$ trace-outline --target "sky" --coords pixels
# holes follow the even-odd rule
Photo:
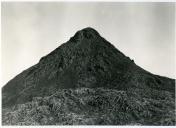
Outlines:
[[[77,31],[86,27],[92,27],[97,30],[100,34],[102,36],[127,56],[134,60],[137,65],[152,73],[173,78],[175,78],[175,36],[175,7],[174,3],[134,3],[102,2],[101,3],[95,2],[91,3],[91,2],[47,2],[1,2],[1,54],[2,82],[2,86],[4,85],[18,74],[24,70],[37,63],[41,57],[46,55],[56,48],[70,39],[75,33]]]

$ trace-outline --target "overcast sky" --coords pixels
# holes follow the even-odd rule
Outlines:
[[[3,85],[18,74],[24,70],[37,63],[41,57],[47,54],[69,39],[76,31],[89,26],[94,28],[105,38],[112,43],[115,47],[135,61],[136,64],[153,73],[173,78],[175,77],[174,73],[174,63],[175,55],[174,57],[175,47],[174,43],[175,29],[174,31],[175,25],[175,10],[174,3],[100,3],[92,2],[94,3],[72,3],[67,2],[65,3],[53,2],[49,3],[43,2],[28,3],[8,2],[6,3],[2,3],[1,13],[2,23],[1,31],[2,43],[2,48],[1,52],[2,58],[2,83]]]

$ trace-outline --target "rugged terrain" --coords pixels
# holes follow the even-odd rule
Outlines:
[[[79,31],[67,42],[63,44],[53,51],[40,59],[39,63],[22,72],[6,84],[2,89],[2,121],[3,125],[62,125],[66,124],[73,125],[85,124],[104,125],[175,125],[175,80],[153,74],[136,65],[135,62],[114,47],[111,43],[107,41],[95,30],[91,28],[86,28]]]

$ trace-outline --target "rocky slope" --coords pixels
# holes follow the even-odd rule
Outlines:
[[[112,44],[107,41],[95,30],[91,28],[86,28],[77,32],[70,40],[40,59],[39,63],[22,72],[6,84],[2,89],[3,124],[19,124],[23,122],[22,124],[29,124],[25,120],[33,117],[30,110],[37,109],[40,105],[29,108],[30,112],[24,114],[22,121],[19,118],[16,122],[10,115],[14,112],[21,113],[22,109],[18,106],[28,106],[28,104],[33,104],[35,97],[41,97],[42,99],[48,97],[55,99],[52,94],[57,94],[56,98],[66,93],[62,91],[64,90],[75,93],[76,90],[79,90],[77,94],[71,95],[73,103],[66,98],[63,100],[55,101],[59,104],[63,104],[71,109],[59,110],[63,112],[55,112],[60,116],[61,120],[59,120],[57,116],[52,116],[53,121],[47,121],[43,123],[40,121],[29,121],[32,126],[32,122],[39,125],[46,124],[102,124],[95,120],[101,120],[100,117],[104,115],[103,124],[149,124],[156,124],[171,125],[175,124],[175,115],[170,113],[174,113],[175,80],[150,73],[141,68],[134,63],[135,62],[115,48]],[[81,116],[85,116],[87,118],[81,118],[84,123],[77,121],[72,121],[75,119],[68,116],[62,116],[62,113],[70,113],[79,114],[73,109],[80,109],[79,112],[81,111]],[[52,107],[49,99],[45,105],[50,113],[52,113]],[[111,101],[114,98],[119,96],[117,95],[121,95],[121,102]],[[93,115],[91,118],[91,113],[94,109],[94,105],[96,109],[96,113],[101,116]],[[83,99],[85,91],[84,88],[90,91],[85,94],[88,99]],[[86,123],[89,118],[95,119],[94,121]],[[145,111],[150,113],[148,117],[141,116],[146,114]],[[114,106],[115,110],[108,107],[107,104]],[[64,122],[68,117],[72,123]],[[93,108],[92,110],[89,104],[89,99],[92,104]],[[140,117],[136,117],[135,113],[139,113]],[[98,92],[99,87],[103,94]],[[122,118],[117,115],[121,112]],[[96,96],[100,98],[100,101],[95,98]],[[63,92],[60,94],[56,93],[59,91]],[[130,110],[127,114],[127,107]],[[106,111],[112,111],[112,112],[104,113]],[[101,109],[102,103],[104,107]],[[120,108],[124,105],[124,109]],[[108,113],[112,113],[111,117]],[[134,105],[132,107],[128,104]],[[45,115],[45,111],[44,113],[41,115]],[[121,120],[123,117],[126,118]],[[168,122],[164,120],[169,120]]]

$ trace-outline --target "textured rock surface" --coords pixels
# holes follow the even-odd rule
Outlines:
[[[74,90],[84,88],[88,88],[94,90],[98,88],[104,88],[105,92],[110,89],[113,91],[122,91],[126,93],[128,89],[137,90],[141,90],[133,97],[134,99],[140,97],[148,91],[149,91],[147,95],[152,99],[163,97],[169,97],[171,104],[170,108],[165,110],[169,113],[168,111],[174,112],[175,83],[174,79],[167,78],[152,74],[146,71],[135,64],[133,60],[126,56],[118,50],[111,44],[103,38],[100,35],[97,31],[91,28],[85,28],[85,29],[78,31],[70,40],[59,47],[47,55],[40,59],[39,63],[22,72],[13,79],[6,84],[2,89],[2,103],[3,109],[8,108],[10,112],[14,106],[16,106],[19,104],[24,104],[28,102],[33,102],[34,97],[45,97],[50,96],[60,90],[64,89],[68,90],[70,89]],[[127,123],[136,124],[135,120],[128,121],[128,123],[123,120],[121,123],[116,123],[112,121],[106,124],[129,124]],[[152,94],[151,90],[156,90],[158,95],[152,97],[153,93]],[[147,124],[145,118],[141,117],[145,123],[138,122],[141,124]],[[86,112],[83,107],[80,111]],[[101,114],[99,108],[97,113]],[[173,125],[173,115],[171,119]],[[98,124],[95,120],[93,124]],[[107,99],[102,98],[103,102]],[[162,105],[162,101],[158,104]],[[159,117],[164,119],[167,117]],[[86,119],[82,121],[86,121],[90,119]],[[56,120],[55,123],[50,124],[57,124]],[[72,104],[69,106],[74,107]],[[124,109],[123,113],[126,114]],[[110,109],[105,107],[104,109]],[[155,122],[153,119],[153,125]],[[152,124],[152,120],[151,122],[148,124]],[[90,93],[90,98],[92,95]],[[35,123],[42,124],[37,122]],[[117,95],[113,95],[113,97]],[[134,119],[133,115],[131,115]],[[166,92],[168,93],[161,93]],[[7,113],[3,114],[6,115]],[[155,117],[159,118],[158,116]],[[63,124],[59,122],[58,123]]]
[[[44,97],[36,97],[30,102],[24,104],[20,104],[16,106],[9,110],[4,108],[3,112],[3,122],[2,120],[3,125],[174,125],[175,123],[174,103],[174,99],[168,91],[160,91],[153,89],[142,89],[130,88],[125,91],[114,89],[108,89],[102,88],[88,88],[66,89],[58,89],[58,91],[52,95]]]

